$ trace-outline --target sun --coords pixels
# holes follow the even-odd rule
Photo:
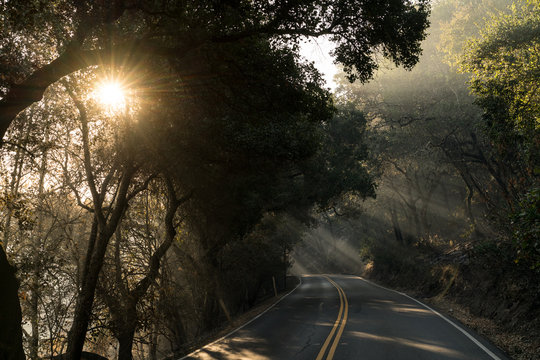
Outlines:
[[[125,102],[125,92],[121,84],[117,82],[111,81],[107,81],[98,84],[96,91],[96,97],[99,102],[103,105],[111,109],[119,109],[124,106]]]

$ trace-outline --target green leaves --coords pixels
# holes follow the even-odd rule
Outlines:
[[[481,37],[470,42],[462,63],[462,70],[472,74],[471,83],[471,88],[479,103],[486,111],[492,122],[506,122],[515,134],[524,138],[524,142],[531,143],[540,128],[540,95],[537,90],[540,73],[540,11],[539,5],[525,4],[521,1],[520,6],[515,5],[510,14],[494,17],[481,33]],[[494,138],[500,135],[492,132]]]
[[[539,91],[540,71],[540,4],[535,1],[521,1],[514,4],[509,14],[501,14],[495,17],[489,22],[479,38],[471,41],[463,58],[462,71],[471,72],[471,89],[476,98],[476,103],[484,109],[484,125],[498,157],[505,166],[505,170],[511,172],[508,176],[508,187],[512,192],[513,198],[507,200],[510,206],[511,232],[515,242],[516,262],[525,263],[534,270],[540,267],[540,192],[538,188],[539,176],[537,170],[540,165],[540,95]]]
[[[332,208],[341,196],[354,195],[363,199],[375,196],[375,187],[368,163],[368,151],[365,137],[366,119],[362,113],[349,106],[340,108],[334,117],[324,124],[322,130],[323,137],[320,149],[315,156],[304,165],[306,187],[305,191],[310,194],[311,198],[316,199],[317,204],[323,209]]]
[[[514,239],[517,250],[517,254],[515,262],[523,264],[540,273],[540,187],[534,187],[523,196],[516,211],[511,215],[511,219],[514,231]]]
[[[539,4],[520,2],[511,8],[511,14],[503,14],[493,18],[482,33],[480,38],[470,42],[462,63],[462,71],[471,72],[471,90],[476,97],[476,101],[485,111],[484,118],[487,132],[503,156],[519,159],[530,174],[537,164],[540,148],[538,144],[540,133],[540,94],[537,89],[540,76],[540,9]]]

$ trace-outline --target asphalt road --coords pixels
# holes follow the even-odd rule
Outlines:
[[[272,308],[242,328],[219,340],[189,355],[182,359],[257,360],[277,359],[320,360],[356,360],[443,359],[505,360],[509,359],[496,348],[454,320],[449,319],[406,295],[380,287],[355,276],[330,275],[326,276],[303,276],[301,285]]]

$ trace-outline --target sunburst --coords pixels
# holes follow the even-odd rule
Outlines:
[[[96,98],[98,102],[109,109],[113,111],[117,111],[123,108],[125,104],[126,100],[125,96],[125,91],[123,87],[119,82],[115,81],[105,81],[98,83],[96,90]]]

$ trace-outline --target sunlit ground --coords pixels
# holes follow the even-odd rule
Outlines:
[[[268,350],[268,345],[264,339],[247,337],[240,337],[236,338],[229,338],[219,342],[209,345],[188,357],[190,359],[199,359],[204,360],[209,359],[239,359],[262,360],[268,360],[271,358],[263,354]]]
[[[428,351],[437,354],[442,354],[446,356],[455,357],[459,358],[463,355],[459,352],[442,345],[432,344],[422,340],[415,340],[399,337],[392,337],[380,335],[359,331],[350,331],[350,335],[355,338],[370,341],[380,342],[382,345],[387,344],[392,345],[397,343],[404,346],[416,348],[422,350]]]

